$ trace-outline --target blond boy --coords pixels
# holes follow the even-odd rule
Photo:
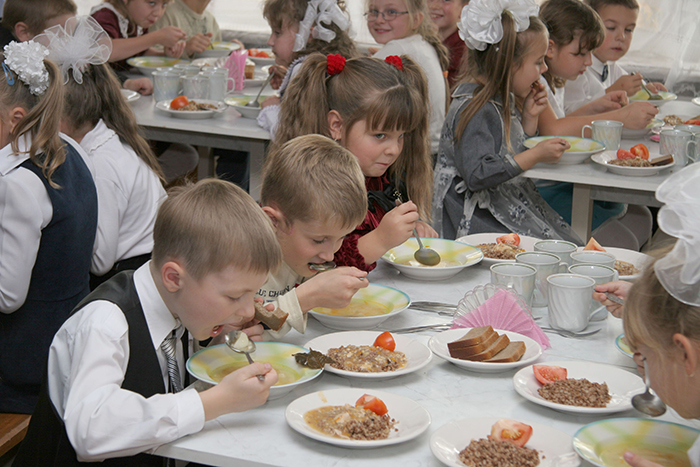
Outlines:
[[[319,135],[306,135],[291,140],[271,153],[265,163],[261,196],[263,209],[273,223],[283,254],[283,263],[277,273],[271,274],[256,296],[274,304],[290,315],[282,328],[271,336],[278,337],[293,328],[303,333],[306,327],[307,311],[315,307],[341,308],[348,305],[352,296],[360,289],[367,286],[366,273],[353,267],[343,267],[320,273],[312,268],[314,264],[332,261],[345,236],[364,220],[367,208],[367,198],[363,175],[355,156],[330,139]]]
[[[108,460],[103,465],[135,466],[162,465],[162,459],[145,454],[164,444],[201,430],[205,422],[227,413],[244,411],[263,404],[278,376],[269,364],[256,363],[227,375],[218,385],[199,393],[193,389],[177,390],[188,385],[184,361],[195,349],[194,342],[212,338],[215,343],[229,330],[246,327],[249,335],[261,335],[262,326],[249,326],[254,314],[253,297],[271,271],[276,270],[281,261],[281,252],[274,231],[264,213],[246,193],[229,182],[209,179],[175,192],[161,205],[155,225],[153,259],[134,272],[123,272],[101,285],[81,303],[55,336],[50,350],[47,381],[26,437],[15,461],[15,466],[79,466],[79,462]],[[167,342],[174,346],[174,355],[164,348]],[[264,382],[257,379],[256,374],[265,374]]]

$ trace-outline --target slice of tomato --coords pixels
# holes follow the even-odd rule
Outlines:
[[[691,125],[699,125],[700,127],[700,119],[691,119],[686,121],[685,120],[684,124]]]
[[[177,97],[171,101],[170,108],[173,110],[177,110],[189,104],[188,98],[185,96],[179,96]]]
[[[496,241],[498,243],[504,243],[512,245],[516,247],[520,245],[520,238],[518,234],[516,233],[511,233],[497,238]]]
[[[616,154],[618,159],[634,159],[636,156],[631,152],[623,149],[619,149]]]
[[[636,156],[647,160],[649,159],[649,151],[647,147],[645,145],[640,143],[634,146],[630,149],[630,152]]]
[[[378,398],[371,395],[365,394],[357,400],[355,407],[362,407],[373,412],[378,415],[381,416],[387,413],[388,410],[384,402]]]
[[[390,331],[385,331],[378,336],[374,342],[372,346],[383,348],[390,351],[394,351],[396,347],[395,341],[393,337],[389,332]]]
[[[558,380],[563,380],[567,378],[567,370],[564,368],[556,366],[538,365],[533,365],[533,371],[536,378],[541,384],[546,384],[551,383]]]
[[[531,426],[513,420],[501,419],[492,426],[491,433],[488,438],[495,441],[506,441],[521,447],[525,445],[530,438],[533,430]]]

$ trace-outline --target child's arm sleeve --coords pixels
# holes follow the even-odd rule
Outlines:
[[[334,255],[334,260],[337,266],[346,266],[355,267],[363,271],[370,272],[376,267],[376,263],[367,264],[358,249],[358,241],[362,236],[369,232],[359,232],[356,230],[345,238],[340,248]]]
[[[273,340],[279,339],[293,329],[300,333],[304,333],[307,325],[308,315],[302,311],[296,292],[296,287],[292,289],[279,297],[276,301],[268,302],[274,304],[276,308],[280,309],[288,314],[287,319],[283,325],[278,331],[266,330],[265,334]]]

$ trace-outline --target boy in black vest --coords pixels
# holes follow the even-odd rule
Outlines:
[[[192,389],[182,390],[185,360],[196,342],[212,338],[212,343],[220,343],[227,331],[244,328],[254,338],[262,335],[262,325],[250,325],[254,315],[253,296],[281,262],[281,251],[270,222],[252,198],[234,185],[224,181],[207,179],[171,195],[160,208],[155,226],[153,259],[134,272],[123,272],[103,284],[81,302],[55,336],[50,350],[47,380],[27,433],[13,466],[68,466],[106,460],[99,465],[138,466],[163,466],[163,458],[144,454],[161,445],[201,430],[205,422],[227,413],[244,411],[262,405],[279,377],[268,363],[256,363],[229,374],[216,386],[199,393]],[[264,381],[257,379],[258,374],[266,375]]]

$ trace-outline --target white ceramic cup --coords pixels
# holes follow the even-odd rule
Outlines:
[[[155,71],[152,73],[154,84],[154,89],[153,91],[155,102],[170,101],[181,94],[181,86],[180,73],[172,71]]]
[[[490,266],[491,283],[496,284],[500,284],[513,289],[524,299],[528,306],[532,306],[532,296],[534,291],[537,272],[536,268],[527,264],[513,263],[497,263]]]
[[[228,77],[228,70],[224,70],[224,72],[204,72],[199,74],[208,77],[209,81],[209,99],[215,101],[223,101],[226,94],[227,94],[229,81],[235,85],[235,80]]]
[[[607,266],[596,264],[586,264],[583,263],[570,266],[567,270],[571,273],[590,277],[594,280],[596,285],[599,285],[613,281],[618,279],[618,274],[616,270]],[[599,302],[591,297],[591,307],[590,305],[591,316],[590,321],[600,321],[607,318],[607,309]]]
[[[516,255],[516,262],[531,265],[537,269],[535,284],[532,301],[532,306],[539,307],[547,306],[548,300],[548,288],[547,277],[553,274],[566,272],[568,264],[561,261],[557,255],[551,253],[534,251],[536,252],[523,252]]]
[[[200,67],[186,63],[176,63],[173,68],[180,70],[183,76],[190,76],[198,74],[200,71]]]
[[[557,255],[560,259],[560,261],[565,262],[570,265],[571,261],[570,254],[576,251],[577,247],[574,243],[562,240],[549,239],[539,241],[534,244],[534,251],[541,251],[551,253]]]
[[[577,264],[600,264],[614,269],[616,259],[615,256],[609,253],[605,252],[589,250],[585,250],[581,251],[577,251],[571,254],[572,265]]]
[[[549,323],[552,328],[576,332],[584,330],[588,325],[591,316],[590,303],[596,281],[592,278],[576,274],[556,274],[548,277],[549,289],[549,302],[548,306],[549,316]]]
[[[592,122],[592,125],[584,125],[582,128],[582,137],[585,137],[585,133],[586,129],[590,129],[592,134],[591,139],[599,142],[605,146],[606,150],[617,151],[620,147],[622,135],[623,123],[621,122],[609,120],[597,120]]]
[[[188,99],[209,99],[210,82],[209,77],[197,74],[199,75],[185,76],[181,76],[183,93]]]
[[[681,167],[698,160],[698,143],[694,138],[693,133],[677,129],[669,130],[670,129],[660,131],[660,155],[672,154],[677,165]]]

